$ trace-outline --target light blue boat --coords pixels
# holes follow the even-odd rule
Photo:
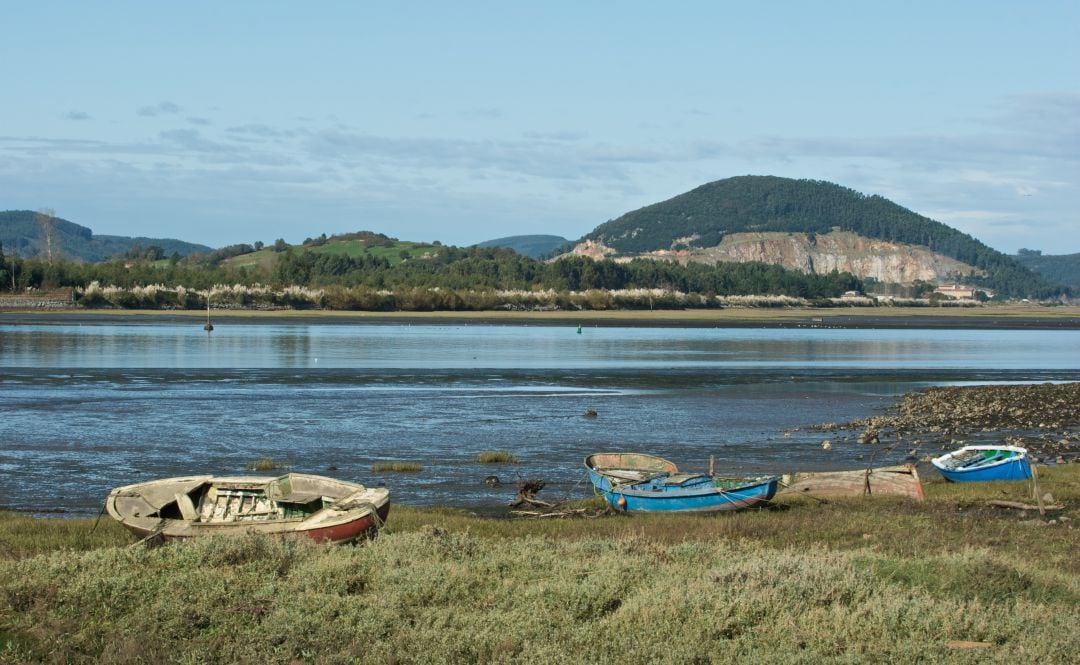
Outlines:
[[[591,481],[596,489],[615,510],[630,512],[712,512],[743,509],[768,501],[776,494],[779,476],[767,476],[748,478],[721,478],[705,475],[679,473],[674,464],[660,458],[636,453],[603,453],[589,456],[585,462]]]
[[[1032,477],[1029,459],[1025,448],[1010,446],[976,445],[964,447],[931,460],[932,465],[950,482],[975,482],[1001,480],[1026,480]]]

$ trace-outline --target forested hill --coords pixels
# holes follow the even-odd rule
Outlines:
[[[175,253],[183,257],[196,253],[212,251],[210,247],[172,239],[102,235],[95,236],[90,229],[61,218],[27,210],[0,211],[0,241],[5,252],[24,257],[45,257],[49,251],[47,235],[52,234],[52,250],[54,258],[64,258],[95,262],[122,255],[137,246],[145,250],[151,247],[160,248],[163,256],[170,256]]]
[[[518,235],[480,242],[474,246],[481,248],[504,248],[511,249],[521,255],[536,259],[544,257],[560,247],[566,246],[569,241],[561,236],[551,235]]]
[[[714,247],[728,234],[743,232],[793,232],[813,235],[827,233],[835,227],[867,237],[927,247],[935,253],[954,258],[986,272],[980,283],[1001,293],[1046,296],[1060,290],[1012,258],[953,228],[913,212],[880,196],[868,196],[833,183],[768,176],[740,176],[708,183],[671,199],[633,211],[599,226],[582,240],[598,241],[624,255],[684,247]]]
[[[1041,251],[1035,250],[1021,249],[1015,258],[1022,264],[1052,282],[1068,286],[1076,292],[1080,292],[1080,253],[1064,255],[1044,255]]]

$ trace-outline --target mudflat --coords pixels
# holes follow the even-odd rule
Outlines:
[[[211,313],[213,321],[230,325],[255,324],[355,324],[516,325],[655,327],[800,328],[894,329],[1080,329],[1080,306],[1043,306],[1035,304],[1006,304],[967,308],[929,307],[819,308],[738,308],[670,310],[548,311],[494,311],[380,312],[355,311],[215,309]],[[24,310],[0,310],[0,324],[17,325],[42,324],[193,324],[206,318],[205,310],[125,310],[89,309]]]

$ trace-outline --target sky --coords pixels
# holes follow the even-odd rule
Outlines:
[[[1080,253],[1080,0],[851,2],[729,1],[360,2],[69,2],[0,0],[0,209],[48,209],[99,234],[175,238],[215,246],[370,230],[407,240],[465,245],[510,235],[551,234],[577,239],[609,219],[722,178],[751,174],[823,180],[887,198],[1011,254],[1024,247],[1054,254]]]

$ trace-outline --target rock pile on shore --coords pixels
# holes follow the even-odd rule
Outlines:
[[[931,388],[906,395],[890,414],[874,416],[844,424],[832,423],[816,426],[820,431],[859,430],[858,443],[888,446],[907,446],[909,457],[916,458],[967,444],[990,443],[1016,445],[1028,448],[1034,457],[1046,462],[1066,463],[1080,458],[1080,383],[1055,384],[953,387]]]

